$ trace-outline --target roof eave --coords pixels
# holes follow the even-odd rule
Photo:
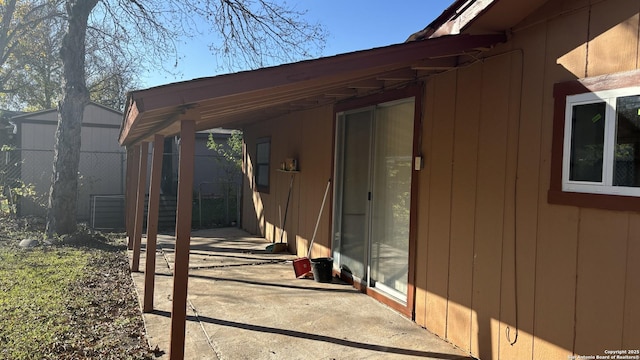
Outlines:
[[[124,114],[123,121],[120,131],[119,140],[118,140],[121,145],[123,145],[127,134],[128,134],[136,120],[138,119],[143,111],[142,100],[136,101],[134,98],[134,92],[128,93],[128,99]]]
[[[447,35],[454,35],[461,34],[465,29],[499,0],[457,0],[443,11],[444,12],[423,29],[411,35],[406,41],[409,42],[435,38]]]
[[[332,84],[338,84],[344,79],[364,77],[408,67],[420,61],[434,58],[456,56],[470,50],[490,47],[507,39],[504,34],[465,35],[438,38],[420,42],[397,44],[395,45],[273,67],[171,84],[130,93],[119,141],[121,145],[129,145],[151,136],[151,131],[156,132],[162,131],[161,126],[168,127],[181,116],[175,112],[180,108],[195,106],[199,102],[215,100],[221,102],[242,97],[260,97],[279,96],[278,101],[282,102],[282,97],[295,97],[295,90],[323,91]],[[154,125],[145,120],[145,114],[164,113],[167,119]]]

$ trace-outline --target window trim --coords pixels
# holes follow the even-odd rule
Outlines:
[[[271,164],[271,137],[262,137],[256,139],[255,150],[254,180],[255,188],[257,192],[268,194],[270,192]],[[268,144],[268,154],[266,163],[261,163],[258,161],[259,157],[259,150],[260,145],[264,144]],[[258,180],[260,174],[260,168],[261,164],[262,166],[267,165],[267,170],[266,174],[267,178],[267,185],[261,185]]]
[[[633,71],[564,82],[555,84],[553,92],[554,100],[553,135],[552,140],[551,171],[550,186],[547,196],[548,203],[556,204],[624,211],[640,211],[640,197],[625,194],[582,192],[563,190],[563,179],[565,160],[565,147],[566,143],[565,132],[569,130],[566,123],[567,109],[567,99],[572,96],[591,93],[604,93],[610,91],[614,92],[626,88],[638,87],[640,83],[640,70]],[[579,97],[569,99],[581,99]],[[588,98],[589,94],[583,97]]]

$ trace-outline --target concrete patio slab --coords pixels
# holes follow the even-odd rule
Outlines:
[[[233,228],[198,231],[192,233],[188,296],[185,359],[404,359],[414,358],[437,359],[472,359],[463,352],[382,304],[336,279],[331,283],[319,283],[309,279],[296,279],[292,265],[293,255],[268,253],[265,249],[269,243],[261,238],[255,238],[240,230]],[[159,236],[156,257],[154,312],[144,315],[150,345],[165,352],[161,359],[169,359],[170,319],[172,288],[173,236]],[[144,288],[144,274],[140,272],[132,274],[141,302]],[[146,254],[142,251],[140,270],[144,270],[144,261]]]

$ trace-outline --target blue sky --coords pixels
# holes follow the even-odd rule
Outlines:
[[[409,35],[422,29],[438,16],[451,4],[454,0],[402,0],[398,1],[364,0],[288,0],[289,5],[308,10],[306,17],[309,22],[319,22],[327,28],[329,35],[322,56],[328,56],[404,42]],[[159,73],[149,74],[142,79],[144,88],[185,80],[217,75],[217,65],[214,55],[209,52],[206,39],[202,38],[193,38],[179,48],[182,58],[179,63],[177,70],[180,74],[176,76]]]

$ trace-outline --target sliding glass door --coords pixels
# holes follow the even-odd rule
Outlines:
[[[337,121],[336,195],[334,213],[334,256],[339,266],[345,271],[353,275],[354,279],[383,293],[401,302],[406,302],[407,295],[412,165],[413,153],[414,102],[412,98],[338,114]]]

